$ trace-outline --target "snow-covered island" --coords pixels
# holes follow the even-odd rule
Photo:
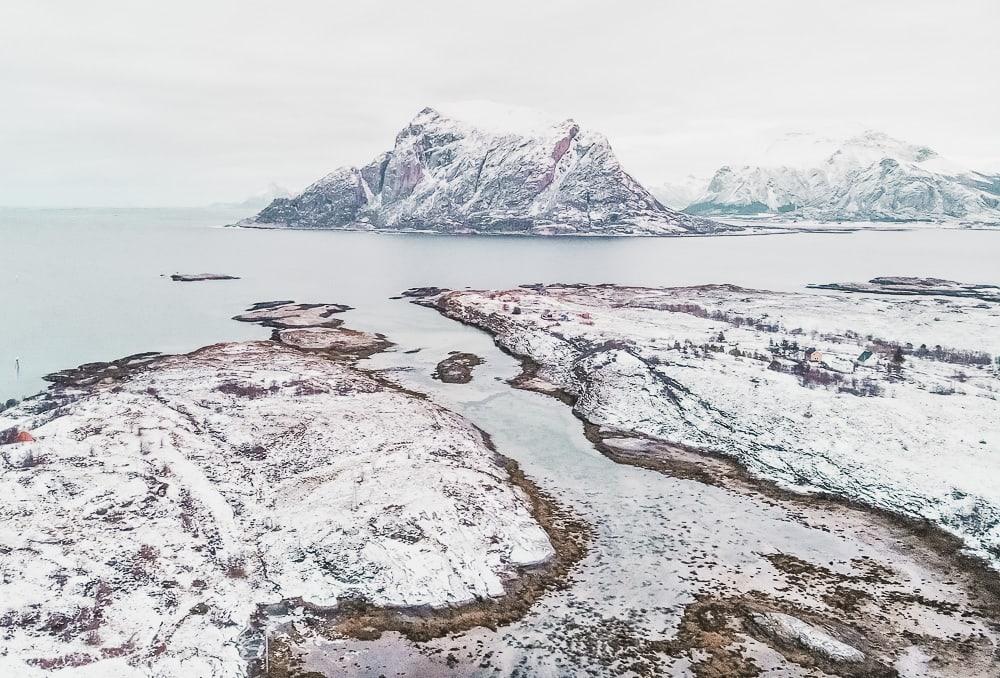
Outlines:
[[[242,319],[275,326],[275,340],[211,345],[186,355],[145,355],[61,372],[51,389],[0,414],[0,671],[4,676],[243,676],[260,669],[264,639],[281,619],[312,620],[341,634],[374,634],[384,627],[417,635],[442,633],[438,615],[457,627],[490,622],[493,601],[503,619],[524,610],[566,554],[547,519],[553,509],[510,460],[500,457],[482,432],[462,418],[356,364],[355,358],[386,347],[385,338],[342,328],[332,316],[347,307],[273,302],[254,306]]]
[[[930,296],[848,295],[770,292],[723,285],[660,289],[577,285],[537,285],[498,291],[454,291],[418,300],[453,318],[489,331],[502,348],[527,360],[518,385],[562,396],[588,424],[601,449],[617,460],[703,477],[712,467],[710,454],[737,461],[752,474],[799,493],[822,493],[940,527],[963,541],[967,549],[996,566],[1000,561],[1000,387],[1000,306],[976,299]]]
[[[518,129],[501,129],[465,121],[431,108],[424,108],[397,134],[393,149],[382,154],[363,167],[344,167],[324,176],[295,197],[276,199],[256,216],[236,224],[245,227],[393,231],[420,231],[457,234],[588,235],[680,235],[739,231],[743,228],[669,210],[624,169],[604,136],[571,120],[538,122]]]
[[[239,277],[226,274],[212,273],[197,273],[191,274],[175,273],[170,275],[171,280],[178,282],[199,282],[225,280],[238,280]]]

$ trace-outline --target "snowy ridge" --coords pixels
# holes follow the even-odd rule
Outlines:
[[[995,566],[1000,562],[1000,488],[995,481],[1000,465],[1000,385],[995,358],[1000,352],[1000,308],[977,300],[951,298],[834,296],[774,293],[724,286],[654,289],[607,286],[551,286],[495,292],[459,291],[444,295],[437,304],[445,314],[489,330],[501,345],[542,365],[541,377],[576,396],[575,411],[608,431],[638,434],[731,456],[757,475],[802,492],[822,491],[945,527]]]
[[[446,116],[432,108],[424,108],[396,137],[394,148],[362,168],[344,167],[318,180],[296,198],[276,200],[254,218],[237,225],[252,227],[275,227],[429,231],[447,233],[590,234],[615,235],[664,235],[739,230],[733,227],[669,210],[623,169],[606,138],[569,120],[546,126],[534,124],[517,133],[483,129]]]
[[[908,143],[879,132],[869,131],[842,141],[822,162],[735,167],[725,166],[718,170],[703,193],[684,209],[689,213],[708,215],[785,215],[789,217],[835,221],[959,220],[1000,224],[1000,175],[985,174],[969,170],[947,160],[928,147]],[[810,147],[812,151],[827,148],[827,140],[820,140]]]
[[[514,485],[480,432],[465,420],[421,398],[405,393],[349,365],[267,342],[213,345],[188,355],[163,358],[127,379],[83,389],[63,388],[51,393],[52,400],[29,401],[0,415],[0,434],[10,428],[31,431],[37,441],[0,445],[0,490],[6,499],[0,507],[0,623],[5,647],[0,663],[5,675],[34,676],[59,667],[59,676],[245,676],[251,619],[260,605],[296,599],[331,608],[346,596],[385,606],[445,606],[500,595],[518,567],[543,562],[554,554],[544,530],[531,518],[529,499]]]

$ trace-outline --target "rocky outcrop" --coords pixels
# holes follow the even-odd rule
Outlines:
[[[606,138],[569,120],[530,134],[500,134],[474,127],[425,107],[396,137],[394,148],[362,167],[341,168],[316,182],[295,198],[276,200],[254,218],[240,222],[239,226],[465,233],[648,235],[707,233],[736,228],[668,209],[623,169]]]
[[[239,277],[226,274],[208,273],[185,274],[175,273],[169,277],[176,282],[197,282],[219,280],[238,280]]]

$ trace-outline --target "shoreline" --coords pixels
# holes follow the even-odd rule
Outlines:
[[[268,676],[295,675],[294,667],[286,662],[294,657],[295,631],[291,636],[279,626],[269,627],[269,620],[300,607],[311,632],[325,637],[366,639],[380,636],[383,631],[396,631],[413,640],[425,640],[481,626],[493,629],[520,619],[545,592],[568,586],[572,569],[586,554],[592,528],[528,478],[514,460],[499,454],[488,433],[456,414],[479,438],[479,445],[491,458],[498,481],[507,486],[534,523],[546,536],[553,552],[543,560],[524,564],[509,563],[499,575],[504,593],[440,607],[377,605],[352,597],[335,598],[335,605],[317,605],[298,597],[269,602],[252,601],[254,610],[238,640],[249,676],[264,676],[264,660],[253,648],[266,641]],[[160,366],[178,363],[239,346],[270,345],[325,361],[345,364],[345,368],[391,392],[428,403],[433,410],[451,415],[451,411],[431,401],[428,395],[408,389],[379,372],[359,366],[359,361],[394,345],[383,336],[346,329],[331,315],[343,309],[340,305],[273,303],[253,306],[249,311],[264,316],[246,320],[273,327],[272,338],[258,341],[217,343],[183,354],[142,353],[107,362],[90,363],[56,373],[49,388],[39,394],[21,419],[33,428],[51,420],[45,413],[54,409],[56,418],[72,412],[67,409],[96,389],[112,394],[128,388],[127,382],[147,376]],[[318,331],[330,345],[304,346],[287,341],[287,332]],[[289,310],[316,316],[306,318],[310,323],[297,323],[301,316],[273,316]],[[244,385],[237,395],[251,400],[262,396]],[[189,614],[202,615],[208,608],[201,604]],[[350,341],[345,345],[335,343],[345,337]],[[135,648],[141,657],[148,648]]]
[[[977,579],[979,584],[995,597],[997,619],[1000,619],[1000,571],[990,565],[984,558],[969,552],[960,537],[927,520],[923,521],[826,492],[806,493],[794,491],[764,477],[755,476],[731,457],[710,450],[689,448],[633,432],[617,431],[602,432],[600,427],[575,410],[576,396],[563,389],[550,384],[537,375],[542,366],[529,356],[514,353],[497,343],[499,349],[520,362],[522,371],[507,382],[513,387],[551,397],[569,406],[574,416],[581,422],[585,436],[598,452],[617,463],[626,464],[727,489],[752,491],[778,501],[801,504],[828,510],[846,510],[864,514],[891,527],[904,530],[909,536],[922,542],[939,557],[953,559]],[[629,439],[643,442],[665,454],[633,452],[609,445],[608,440]],[[494,336],[479,326],[469,325]]]
[[[532,516],[546,532],[556,554],[545,562],[519,567],[516,576],[504,582],[504,595],[439,608],[379,606],[356,600],[346,600],[336,607],[327,610],[311,609],[315,616],[305,621],[310,633],[331,640],[346,638],[364,641],[379,639],[384,632],[395,632],[412,642],[422,642],[480,627],[493,630],[516,621],[525,615],[537,600],[549,591],[562,589],[570,585],[572,568],[586,555],[591,538],[592,528],[568,509],[563,507],[525,475],[517,462],[496,452],[491,437],[480,429],[485,444],[495,451],[498,463],[506,470],[510,482],[526,494],[530,500]],[[267,678],[293,678],[300,675],[301,661],[294,651],[295,645],[307,639],[296,630],[284,638],[270,640]]]
[[[480,238],[529,238],[548,239],[571,238],[665,238],[749,237],[800,234],[815,234],[832,235],[868,232],[880,232],[884,233],[926,231],[979,231],[988,232],[1000,230],[1000,224],[981,223],[977,224],[943,224],[935,222],[887,222],[886,226],[878,225],[873,226],[826,224],[815,227],[806,227],[790,225],[764,227],[741,224],[742,229],[705,233],[544,233],[489,232],[480,231],[460,232],[447,232],[428,230],[401,230],[336,227],[330,228],[287,226],[273,224],[249,226],[237,224],[228,224],[212,227],[266,231],[329,232],[364,233],[393,236],[409,235]]]
[[[684,607],[680,625],[665,640],[643,640],[644,653],[703,657],[691,667],[698,678],[726,675],[753,676],[759,668],[734,645],[740,634],[767,644],[789,661],[804,666],[816,666],[833,675],[860,677],[897,675],[891,667],[873,659],[873,655],[894,656],[901,649],[900,638],[919,638],[886,626],[888,620],[865,609],[866,602],[905,603],[940,614],[978,617],[992,631],[1000,630],[1000,582],[995,569],[984,559],[968,551],[961,539],[941,526],[826,493],[804,494],[752,474],[734,459],[710,451],[687,448],[639,434],[601,429],[575,409],[576,396],[538,377],[541,364],[494,341],[500,350],[518,360],[522,369],[506,382],[515,388],[540,393],[569,406],[592,447],[614,463],[631,466],[761,499],[763,503],[786,509],[791,519],[810,529],[856,535],[867,545],[885,544],[890,552],[920,566],[929,573],[927,583],[944,582],[958,586],[967,601],[961,604],[922,595],[919,587],[901,586],[892,571],[874,560],[847,575],[782,552],[758,553],[806,594],[820,596],[830,609],[805,608],[792,597],[737,587],[721,582],[698,594]],[[819,653],[774,635],[760,619],[788,614],[819,628],[831,628],[865,653],[867,663],[855,665],[826,661]],[[965,641],[943,642],[922,636],[951,670],[968,671],[957,675],[978,675],[983,666],[996,667],[989,659],[974,659],[975,652]],[[420,300],[413,303],[432,307],[440,313],[495,337],[489,329],[449,315],[439,303]]]

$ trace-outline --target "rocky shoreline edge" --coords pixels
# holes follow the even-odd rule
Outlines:
[[[377,606],[360,600],[344,600],[334,609],[326,610],[305,605],[310,615],[304,620],[309,634],[329,639],[350,638],[363,641],[379,639],[384,632],[395,632],[411,641],[421,642],[481,627],[493,630],[520,619],[540,597],[549,591],[563,589],[572,583],[572,568],[586,555],[593,529],[570,511],[560,505],[523,473],[516,461],[496,453],[498,461],[506,470],[511,483],[523,491],[531,501],[531,515],[546,532],[556,554],[551,559],[541,564],[518,568],[517,575],[506,582],[504,595],[462,604],[436,608]],[[269,646],[267,678],[321,678],[322,674],[305,671],[294,647],[308,637],[298,629],[286,628],[275,635]],[[486,444],[492,448],[494,444],[486,433],[482,432]],[[294,605],[304,605],[301,601],[289,601]]]
[[[403,606],[379,605],[354,597],[338,598],[335,605],[316,605],[300,597],[258,604],[240,639],[248,676],[301,676],[294,645],[304,639],[303,634],[333,638],[374,639],[386,631],[395,631],[417,642],[481,626],[493,629],[519,619],[544,592],[569,585],[572,567],[586,554],[591,528],[536,485],[513,460],[500,454],[487,433],[472,425],[510,486],[527,498],[528,513],[549,539],[553,553],[546,560],[528,565],[518,565],[502,580],[503,595],[479,597],[471,602],[440,606]],[[393,344],[382,335],[345,328],[335,315],[350,308],[335,304],[297,304],[288,300],[257,303],[233,319],[272,327],[271,343],[347,365],[386,389],[427,401],[427,395],[407,389],[378,371],[357,366],[358,361],[390,348]],[[118,360],[91,363],[48,376],[54,387],[24,403],[35,414],[62,411],[94,388],[108,388],[113,393],[128,381],[185,356],[144,353]],[[249,385],[233,383],[234,395],[254,399],[265,396]],[[195,350],[191,357],[227,346],[219,344]],[[212,608],[195,606],[190,615],[205,615]],[[293,615],[295,624],[284,621]]]
[[[424,641],[477,627],[496,628],[520,619],[537,600],[548,591],[565,587],[570,583],[572,567],[586,554],[592,528],[559,503],[525,475],[516,461],[499,453],[489,435],[476,427],[486,446],[493,452],[497,464],[506,470],[509,483],[521,490],[529,499],[531,516],[546,532],[555,554],[546,562],[517,568],[516,575],[504,582],[504,595],[441,607],[378,606],[359,599],[343,599],[333,608],[318,607],[300,599],[259,607],[254,623],[264,629],[270,615],[283,613],[297,606],[308,613],[302,620],[310,633],[326,638],[377,639],[385,632],[396,632],[412,641]],[[288,323],[283,313],[289,310],[318,312],[322,326],[335,333],[359,333],[341,327],[343,321],[329,316],[350,308],[318,304],[306,305],[283,301],[258,303],[234,319],[246,322],[257,322],[273,328],[272,341],[287,344],[295,323]],[[294,646],[304,640],[302,630],[287,625],[267,643],[267,678],[304,678],[310,674],[303,670]],[[343,347],[290,345],[301,350],[321,353],[330,358],[364,359],[392,346],[380,333],[346,352]],[[455,379],[441,378],[445,383],[469,383],[473,366],[483,363],[481,359],[471,354],[458,353],[441,362],[458,362],[457,370],[446,364],[440,372],[462,372]],[[426,400],[426,395],[406,388],[374,371],[362,370],[388,387]],[[264,662],[258,661],[252,667],[251,675],[263,676]]]

